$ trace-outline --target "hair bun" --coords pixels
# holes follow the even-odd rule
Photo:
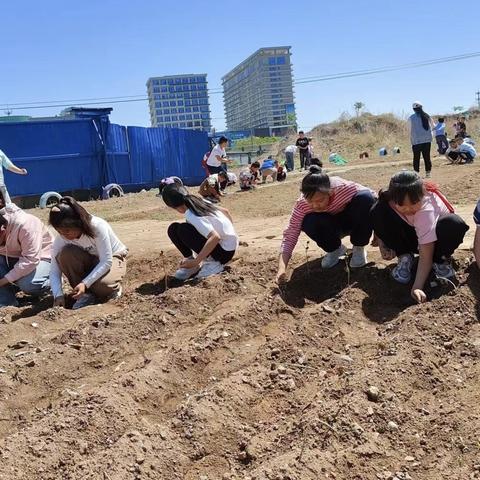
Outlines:
[[[320,166],[316,165],[311,165],[309,168],[309,173],[312,174],[317,174],[322,173],[322,168]]]

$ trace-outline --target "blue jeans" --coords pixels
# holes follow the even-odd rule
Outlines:
[[[285,162],[286,167],[289,172],[294,170],[294,153],[292,152],[285,152],[286,160],[286,164]]]
[[[35,269],[29,274],[16,281],[14,285],[10,284],[0,288],[0,307],[7,306],[17,306],[16,291],[22,291],[27,294],[34,296],[38,296],[49,291],[50,287],[50,282],[49,278],[50,270],[50,262],[42,259]],[[19,259],[10,257],[0,256],[0,278],[3,278],[15,265]]]

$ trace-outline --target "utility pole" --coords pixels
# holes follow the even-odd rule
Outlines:
[[[480,110],[480,91],[477,91],[476,94],[477,105]]]

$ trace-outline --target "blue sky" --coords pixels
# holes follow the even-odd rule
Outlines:
[[[84,0],[73,2],[54,0],[21,0],[16,2],[2,2],[0,13],[2,20],[0,104],[145,94],[147,77],[181,73],[208,73],[209,88],[220,87],[223,75],[257,49],[264,46],[291,45],[294,74],[296,78],[407,63],[472,52],[480,50],[480,31],[473,22],[480,16],[479,0],[463,0],[460,7],[446,1],[418,0],[352,0],[287,2],[279,0],[210,1],[188,0],[173,2],[157,0]],[[475,101],[475,92],[480,89],[480,56],[469,60],[372,76],[337,80],[296,86],[295,93],[299,126],[308,129],[319,123],[337,118],[344,111],[352,111],[354,101],[363,101],[372,113],[392,112],[400,115],[409,112],[413,100],[420,99],[429,113],[450,112],[454,105],[472,106]],[[149,125],[148,102],[113,104],[112,121],[128,125]],[[211,107],[214,127],[224,128],[222,95],[211,95]],[[18,110],[13,113],[39,116],[56,114],[61,108],[37,110]]]

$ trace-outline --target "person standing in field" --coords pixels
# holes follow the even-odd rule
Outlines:
[[[305,136],[303,131],[299,131],[299,136],[296,142],[296,147],[298,147],[300,156],[300,170],[306,169],[308,168],[309,152],[308,148],[309,144],[309,140]]]
[[[28,171],[24,168],[20,168],[14,165],[13,163],[1,149],[0,152],[0,191],[2,194],[4,201],[6,205],[12,203],[7,189],[5,183],[4,179],[3,168],[4,168],[14,173],[22,175],[27,175]]]
[[[425,166],[426,178],[430,178],[431,174],[432,166],[430,154],[432,138],[432,130],[434,127],[433,121],[429,115],[423,111],[423,107],[421,103],[417,101],[412,104],[414,112],[409,118],[408,121],[413,154],[413,168],[418,174],[420,171],[420,157],[423,156]]]
[[[441,155],[445,154],[449,146],[448,140],[447,138],[445,129],[446,129],[445,119],[441,116],[438,120],[437,124],[435,124],[434,129],[435,139],[438,147],[437,152]]]
[[[293,145],[288,145],[285,149],[285,156],[286,160],[285,165],[288,172],[290,172],[294,170],[294,156],[297,150],[297,149],[296,145],[291,144]]]

